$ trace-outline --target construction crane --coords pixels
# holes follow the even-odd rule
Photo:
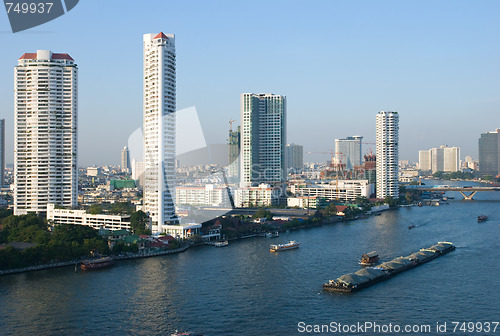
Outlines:
[[[230,127],[230,131],[232,131],[232,125],[235,121],[236,123],[236,120],[231,120],[229,121]]]

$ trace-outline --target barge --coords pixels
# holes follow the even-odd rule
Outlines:
[[[90,270],[101,269],[110,267],[114,264],[114,260],[110,257],[101,257],[103,258],[89,260],[85,260],[81,262],[81,266],[80,266],[82,270]]]
[[[355,272],[343,275],[335,280],[331,280],[323,285],[323,289],[327,291],[342,292],[354,292],[370,286],[374,284],[388,279],[397,274],[425,263],[449,252],[456,248],[451,242],[440,242],[428,248],[425,248],[406,257],[400,257],[396,258],[391,261],[385,262],[375,267],[366,267]]]

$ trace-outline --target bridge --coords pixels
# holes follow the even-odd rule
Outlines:
[[[466,186],[461,187],[457,186],[440,185],[432,186],[412,185],[404,186],[408,189],[423,191],[457,191],[461,193],[465,200],[472,200],[474,195],[479,191],[500,191],[500,187],[496,186],[492,187]]]

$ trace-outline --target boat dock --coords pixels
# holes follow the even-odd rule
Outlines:
[[[331,280],[323,285],[323,289],[327,291],[344,292],[354,292],[370,286],[374,284],[388,279],[397,274],[425,263],[449,252],[456,248],[451,242],[440,242],[428,248],[425,248],[406,257],[400,257],[396,258],[391,261],[385,262],[377,266],[360,269],[356,272],[343,275],[335,280]]]

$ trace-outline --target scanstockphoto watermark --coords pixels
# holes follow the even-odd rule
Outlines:
[[[327,324],[308,324],[302,321],[297,323],[297,332],[307,334],[316,334],[320,333],[329,334],[371,334],[443,334],[479,334],[495,334],[498,329],[500,322],[496,321],[461,321],[439,322],[432,324],[407,324],[385,323],[379,323],[374,321],[370,321],[351,323],[342,323],[334,321]]]
[[[74,8],[78,4],[79,0],[4,0],[5,9],[11,26],[12,32],[14,33],[32,28],[48,22],[57,18],[65,14]]]
[[[348,333],[353,334],[359,333],[360,334],[368,333],[373,334],[408,333],[428,333],[432,332],[432,326],[428,324],[401,325],[389,323],[383,324],[370,321],[347,324],[332,321],[328,324],[307,324],[304,322],[299,322],[297,325],[298,332],[303,333],[331,333],[344,334]]]

